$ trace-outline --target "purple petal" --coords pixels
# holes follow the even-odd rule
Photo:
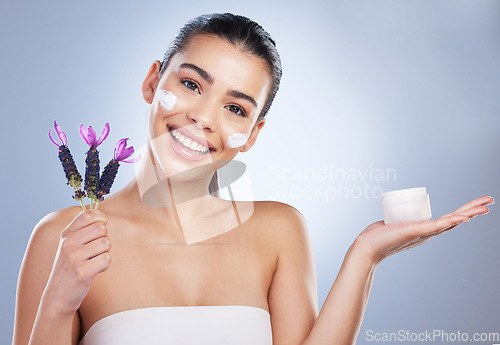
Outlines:
[[[129,163],[135,163],[141,159],[141,155],[137,156],[135,159],[127,160],[123,160],[120,162]]]
[[[88,140],[87,138],[88,132],[89,131],[85,129],[83,123],[80,127],[80,135],[84,140],[87,144],[87,145],[91,146],[91,145]]]
[[[119,158],[120,156],[121,158],[123,149],[126,147],[126,143],[129,138],[122,138],[124,139],[120,139],[116,145],[114,151],[114,156],[115,160],[119,161]],[[127,158],[126,156],[125,158]]]
[[[55,142],[51,136],[51,133],[52,129],[50,129],[49,132],[49,138],[55,145],[59,147],[60,146],[56,141]]]
[[[83,123],[80,127],[80,135],[90,147],[90,148],[95,149],[97,146],[96,134],[93,128],[89,125],[87,129],[84,128]]]
[[[106,123],[104,128],[97,142],[96,146],[100,145],[107,137],[109,133],[110,129],[109,128],[109,123]]]
[[[133,145],[132,147],[125,148],[123,149],[118,157],[117,161],[122,161],[128,158],[132,155],[133,155],[134,151]]]
[[[134,152],[134,147],[132,146],[127,148],[126,146],[128,138],[124,138],[119,140],[115,147],[114,157],[116,161],[121,162],[130,163],[134,163],[138,161],[141,157],[141,155],[140,155],[134,159],[127,160]]]
[[[96,148],[97,146],[97,139],[96,134],[94,130],[91,126],[88,126],[87,136],[88,142],[89,140],[90,145],[92,148]]]
[[[67,138],[65,134],[62,130],[59,125],[58,126],[55,120],[54,122],[54,126],[58,136],[61,141],[63,145],[67,145]]]

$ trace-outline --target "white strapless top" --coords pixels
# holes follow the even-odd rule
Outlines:
[[[149,307],[129,310],[116,313],[103,318],[94,323],[79,343],[79,345],[195,345],[223,345],[227,344],[236,345],[272,345],[270,314],[265,310],[260,308],[247,306],[183,306],[181,307]]]

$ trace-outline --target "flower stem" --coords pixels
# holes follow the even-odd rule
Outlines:
[[[94,199],[90,198],[90,209],[94,208],[93,207],[93,200]]]
[[[80,201],[84,212],[86,209],[82,199],[80,199]]]
[[[97,201],[95,204],[95,209],[97,210],[100,203]]]

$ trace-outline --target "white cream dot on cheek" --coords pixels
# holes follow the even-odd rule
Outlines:
[[[245,133],[234,133],[230,135],[227,140],[227,146],[230,148],[238,148],[244,145],[247,141],[247,137]]]
[[[177,102],[177,98],[172,92],[165,90],[159,90],[158,93],[159,91],[158,99],[161,107],[166,110],[172,110]]]

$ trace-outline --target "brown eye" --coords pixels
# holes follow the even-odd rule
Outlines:
[[[192,91],[198,93],[200,93],[199,87],[197,83],[191,80],[181,80],[181,83],[186,87]]]
[[[229,105],[225,107],[228,110],[240,116],[242,116],[246,117],[246,113],[243,108],[237,105]]]

